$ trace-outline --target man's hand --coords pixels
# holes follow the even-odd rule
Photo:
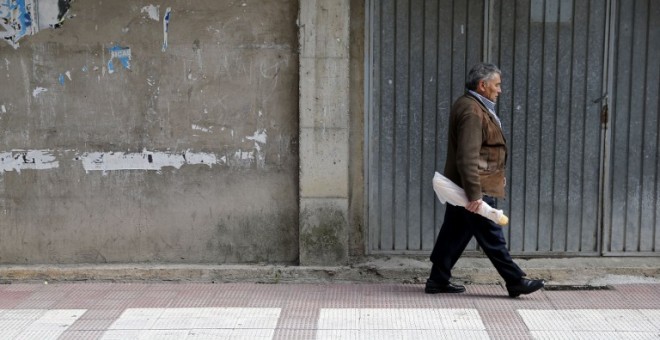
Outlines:
[[[467,210],[473,213],[477,213],[483,201],[481,200],[483,199],[479,199],[475,201],[470,201],[465,207]]]

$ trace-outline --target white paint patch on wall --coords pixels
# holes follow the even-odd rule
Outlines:
[[[56,159],[56,157],[51,150],[13,150],[10,152],[4,152],[0,153],[0,171],[5,172],[12,171],[16,171],[20,173],[21,170],[31,169],[36,170],[54,169],[59,167],[59,163]]]
[[[266,129],[264,129],[260,131],[258,130],[254,132],[254,135],[250,136],[246,136],[245,138],[249,140],[254,141],[254,147],[257,151],[257,161],[261,164],[265,164],[266,160],[264,156],[261,152],[261,145],[258,144],[263,144],[265,145],[268,138],[266,134]]]
[[[235,157],[237,160],[246,161],[250,161],[254,159],[254,156],[252,152],[239,150],[235,152]]]
[[[192,124],[192,129],[204,132],[210,132],[210,129],[212,128],[207,128],[194,124]]]
[[[222,164],[217,158],[215,154],[204,153],[200,153],[186,152],[185,154],[186,164],[200,164],[207,165],[210,167],[215,164]]]
[[[251,136],[244,137],[249,140],[254,141],[254,145],[256,152],[255,156],[258,167],[265,167],[265,156],[263,152],[262,153],[262,148],[260,144],[266,144],[267,140],[267,135],[265,129],[261,130],[258,130]]]
[[[159,15],[159,6],[149,5],[147,6],[146,6],[141,9],[141,13],[147,13],[148,17],[153,20],[158,21],[160,20]]]
[[[267,140],[267,137],[266,130],[264,129],[260,131],[259,130],[255,131],[254,135],[252,136],[247,136],[246,139],[254,141],[262,144],[266,144]]]
[[[166,167],[173,167],[177,169],[186,164],[204,164],[210,167],[215,164],[219,164],[218,160],[215,154],[205,153],[196,153],[187,151],[182,153],[162,152],[153,152],[145,150],[140,153],[108,152],[100,152],[86,153],[75,158],[81,160],[85,171],[98,171],[133,170],[150,170],[159,171]]]
[[[35,98],[42,93],[48,91],[48,89],[42,87],[38,87],[34,89],[32,93],[32,96]]]

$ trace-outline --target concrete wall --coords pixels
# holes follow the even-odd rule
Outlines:
[[[19,46],[0,41],[0,258],[0,264],[60,263],[151,262],[223,263],[248,262],[295,263],[298,259],[298,30],[296,24],[299,2],[291,0],[228,1],[224,0],[170,1],[166,4],[144,1],[115,0],[111,1],[74,1],[61,27],[20,37]]]

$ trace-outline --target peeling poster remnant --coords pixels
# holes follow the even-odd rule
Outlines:
[[[113,63],[114,59],[118,59],[123,67],[123,68],[131,70],[130,69],[131,51],[129,47],[122,47],[118,45],[109,48],[111,55],[110,59],[107,64],[108,72],[111,74],[115,72],[114,64]]]
[[[77,166],[81,165],[86,173],[101,171],[104,175],[110,172],[130,170],[136,171],[153,171],[160,172],[167,168],[179,169],[185,166],[194,165],[202,165],[211,168],[215,166],[225,166],[233,168],[251,168],[266,169],[265,154],[257,149],[245,150],[240,149],[219,154],[187,150],[183,151],[151,151],[144,149],[140,152],[107,151],[103,152],[82,152],[74,150],[41,150],[16,149],[8,151],[0,151],[0,178],[6,172],[20,172],[24,170],[48,170],[60,168],[60,159],[64,159],[65,166]],[[260,136],[254,140],[259,143],[262,137]]]
[[[33,34],[33,30],[35,26],[32,25],[32,1],[28,0],[26,5],[26,0],[4,0],[4,2],[0,2],[0,25],[5,30],[0,32],[0,36],[15,48],[18,48],[18,42],[23,36]]]
[[[187,164],[197,164],[206,165],[210,167],[219,163],[216,155],[208,153],[198,153],[187,151],[182,153],[160,152],[155,152],[144,150],[140,153],[108,152],[98,152],[86,153],[75,158],[81,160],[85,171],[101,171],[105,172],[119,170],[154,170],[159,171],[166,167],[172,167],[178,169]]]
[[[0,38],[6,41],[15,49],[19,47],[18,41],[25,36],[29,35],[33,35],[43,29],[60,27],[70,7],[71,0],[0,0]]]
[[[162,53],[163,51],[164,53],[168,46],[168,34],[170,17],[171,11],[171,9],[172,8],[168,7],[163,18],[163,27],[164,39],[162,47]]]
[[[14,171],[19,172],[26,169],[41,170],[59,168],[59,163],[51,150],[13,150],[10,152],[0,152],[0,172]]]

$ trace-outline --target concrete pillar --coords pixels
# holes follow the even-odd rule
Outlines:
[[[300,47],[300,122],[300,243],[300,265],[322,265],[326,266],[346,264],[348,260],[349,133],[349,34],[350,0],[301,0],[299,17],[300,27],[299,35]]]

